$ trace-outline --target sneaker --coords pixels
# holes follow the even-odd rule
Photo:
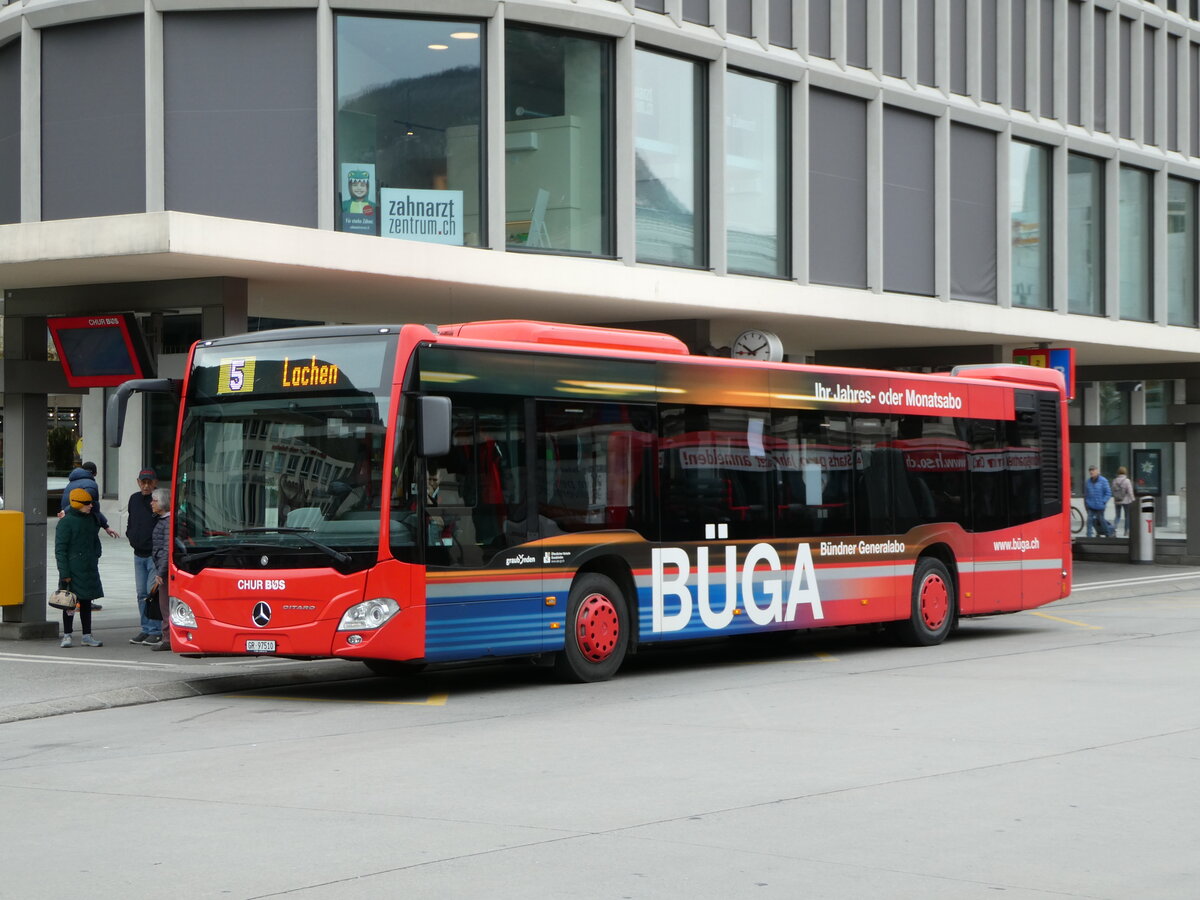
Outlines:
[[[153,646],[151,650],[158,651],[168,651],[172,650],[169,640],[161,640]]]
[[[81,643],[83,646],[94,647],[99,647],[103,646],[103,642],[98,640],[89,634],[84,634],[81,638]]]
[[[148,646],[156,646],[162,642],[162,636],[158,633],[153,635],[146,635],[141,642]]]
[[[102,610],[102,605],[96,601],[92,601],[91,608],[93,612]]]
[[[147,632],[140,632],[129,640],[131,644],[140,644],[147,641],[150,636]]]
[[[69,634],[64,634],[61,639],[60,643],[60,647],[64,648],[68,648],[72,647],[72,636]]]

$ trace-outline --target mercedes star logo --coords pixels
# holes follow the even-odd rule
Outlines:
[[[270,606],[265,602],[259,602],[254,607],[252,614],[252,619],[255,625],[261,628],[269,624],[272,612]]]
[[[269,557],[263,554],[260,558],[260,565],[265,568],[269,563]]]

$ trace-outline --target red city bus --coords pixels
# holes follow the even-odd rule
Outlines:
[[[173,650],[189,656],[266,654],[292,658],[345,657],[384,674],[427,663],[516,657],[553,662],[567,678],[587,682],[611,677],[627,655],[650,645],[712,636],[882,623],[911,645],[939,644],[961,618],[1030,609],[1068,595],[1071,575],[1065,398],[1061,376],[1053,370],[1009,365],[966,367],[945,376],[698,358],[674,337],[646,332],[500,320],[431,328],[419,325],[289,329],[202,341],[192,349],[184,382],[129,381],[112,401],[110,444],[118,439],[127,396],[134,390],[182,390],[173,491],[170,623]]]

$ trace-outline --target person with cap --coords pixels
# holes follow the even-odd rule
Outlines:
[[[77,488],[83,488],[91,494],[93,501],[93,507],[92,516],[109,536],[114,538],[118,537],[117,532],[111,529],[106,516],[101,512],[99,504],[100,499],[98,484],[96,480],[98,469],[95,463],[91,461],[86,461],[70,473],[67,486],[63,491],[58,518],[62,519],[70,507],[70,492]],[[98,611],[103,608],[99,602],[93,602],[92,611]]]
[[[129,496],[126,536],[134,552],[135,587],[140,619],[140,631],[129,640],[134,644],[156,645],[161,641],[162,629],[161,615],[155,617],[146,614],[157,609],[157,603],[150,602],[152,596],[156,597],[151,588],[157,574],[153,557],[153,532],[157,517],[151,508],[151,495],[157,484],[157,473],[151,468],[144,468],[137,475],[139,490]]]
[[[101,647],[102,642],[94,638],[91,632],[91,617],[94,600],[102,596],[103,592],[99,570],[99,561],[102,551],[99,535],[100,524],[93,512],[95,502],[88,489],[77,487],[70,490],[69,499],[70,507],[56,526],[55,543],[55,555],[59,576],[59,587],[76,595],[82,630],[82,645],[92,647]],[[63,633],[60,646],[65,648],[71,647],[74,621],[74,611],[63,610]]]

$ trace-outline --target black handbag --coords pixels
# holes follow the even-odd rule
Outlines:
[[[78,605],[78,599],[75,593],[64,589],[58,589],[49,596],[48,602],[51,607],[66,611],[74,611]]]
[[[145,615],[147,619],[161,621],[162,617],[160,604],[157,591],[147,597],[145,601]]]

